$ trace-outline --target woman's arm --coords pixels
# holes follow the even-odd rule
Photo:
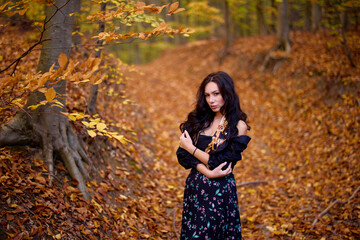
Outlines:
[[[224,170],[222,170],[222,166],[223,167],[227,164],[226,162],[221,164],[218,167],[212,170],[208,169],[204,164],[197,164],[196,168],[197,170],[208,178],[210,179],[213,178],[218,178],[223,177],[231,173],[232,171],[231,164]]]
[[[209,167],[209,161],[210,155],[202,150],[198,149],[194,146],[191,138],[187,131],[185,130],[183,134],[181,135],[180,140],[180,147],[186,150],[187,151],[199,160],[204,164]],[[247,131],[247,126],[245,122],[241,120],[237,123],[238,133],[238,135],[246,135]],[[229,157],[228,154],[225,154],[224,157],[227,158]],[[234,156],[233,157],[237,158],[240,156]],[[241,159],[236,159],[239,160]],[[217,162],[219,161],[214,161]]]
[[[181,135],[180,140],[180,147],[186,150],[187,151],[207,166],[208,166],[209,154],[196,148],[193,144],[192,140],[187,131],[185,130],[183,134]]]

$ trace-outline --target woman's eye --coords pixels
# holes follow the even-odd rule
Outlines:
[[[219,93],[214,93],[215,96],[219,95]]]

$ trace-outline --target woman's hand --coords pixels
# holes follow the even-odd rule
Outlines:
[[[231,173],[232,172],[232,168],[231,165],[233,164],[229,164],[229,166],[224,170],[221,169],[228,163],[226,162],[224,162],[214,169],[210,171],[210,176],[206,176],[209,178],[218,178],[223,177]]]
[[[212,170],[210,170],[203,164],[198,164],[196,168],[196,169],[210,179],[214,178],[218,178],[223,177],[231,173],[232,171],[231,164],[224,170],[222,170],[222,166],[223,167],[227,164],[226,162],[219,165],[219,166]]]
[[[192,140],[188,132],[187,133],[186,129],[180,137],[180,147],[186,150],[191,153],[195,148],[193,144]]]

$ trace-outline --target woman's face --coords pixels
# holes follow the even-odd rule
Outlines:
[[[225,102],[220,92],[218,85],[214,82],[209,82],[205,87],[205,97],[208,104],[213,111],[217,113],[218,112],[219,112],[221,108],[224,104]]]

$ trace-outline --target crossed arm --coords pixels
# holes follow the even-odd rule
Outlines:
[[[209,169],[209,154],[201,150],[196,148],[193,144],[192,140],[187,131],[185,130],[183,134],[181,135],[180,140],[180,147],[184,149],[198,159],[202,163],[197,164],[196,169],[207,177],[210,178],[217,178],[225,176],[231,173],[232,172],[232,168],[231,164],[224,170],[222,170],[222,166],[223,168],[227,163],[225,162],[219,165],[219,166],[212,170]],[[243,121],[239,121],[237,128],[238,128],[239,135],[245,135],[247,131],[247,127],[245,123]]]

